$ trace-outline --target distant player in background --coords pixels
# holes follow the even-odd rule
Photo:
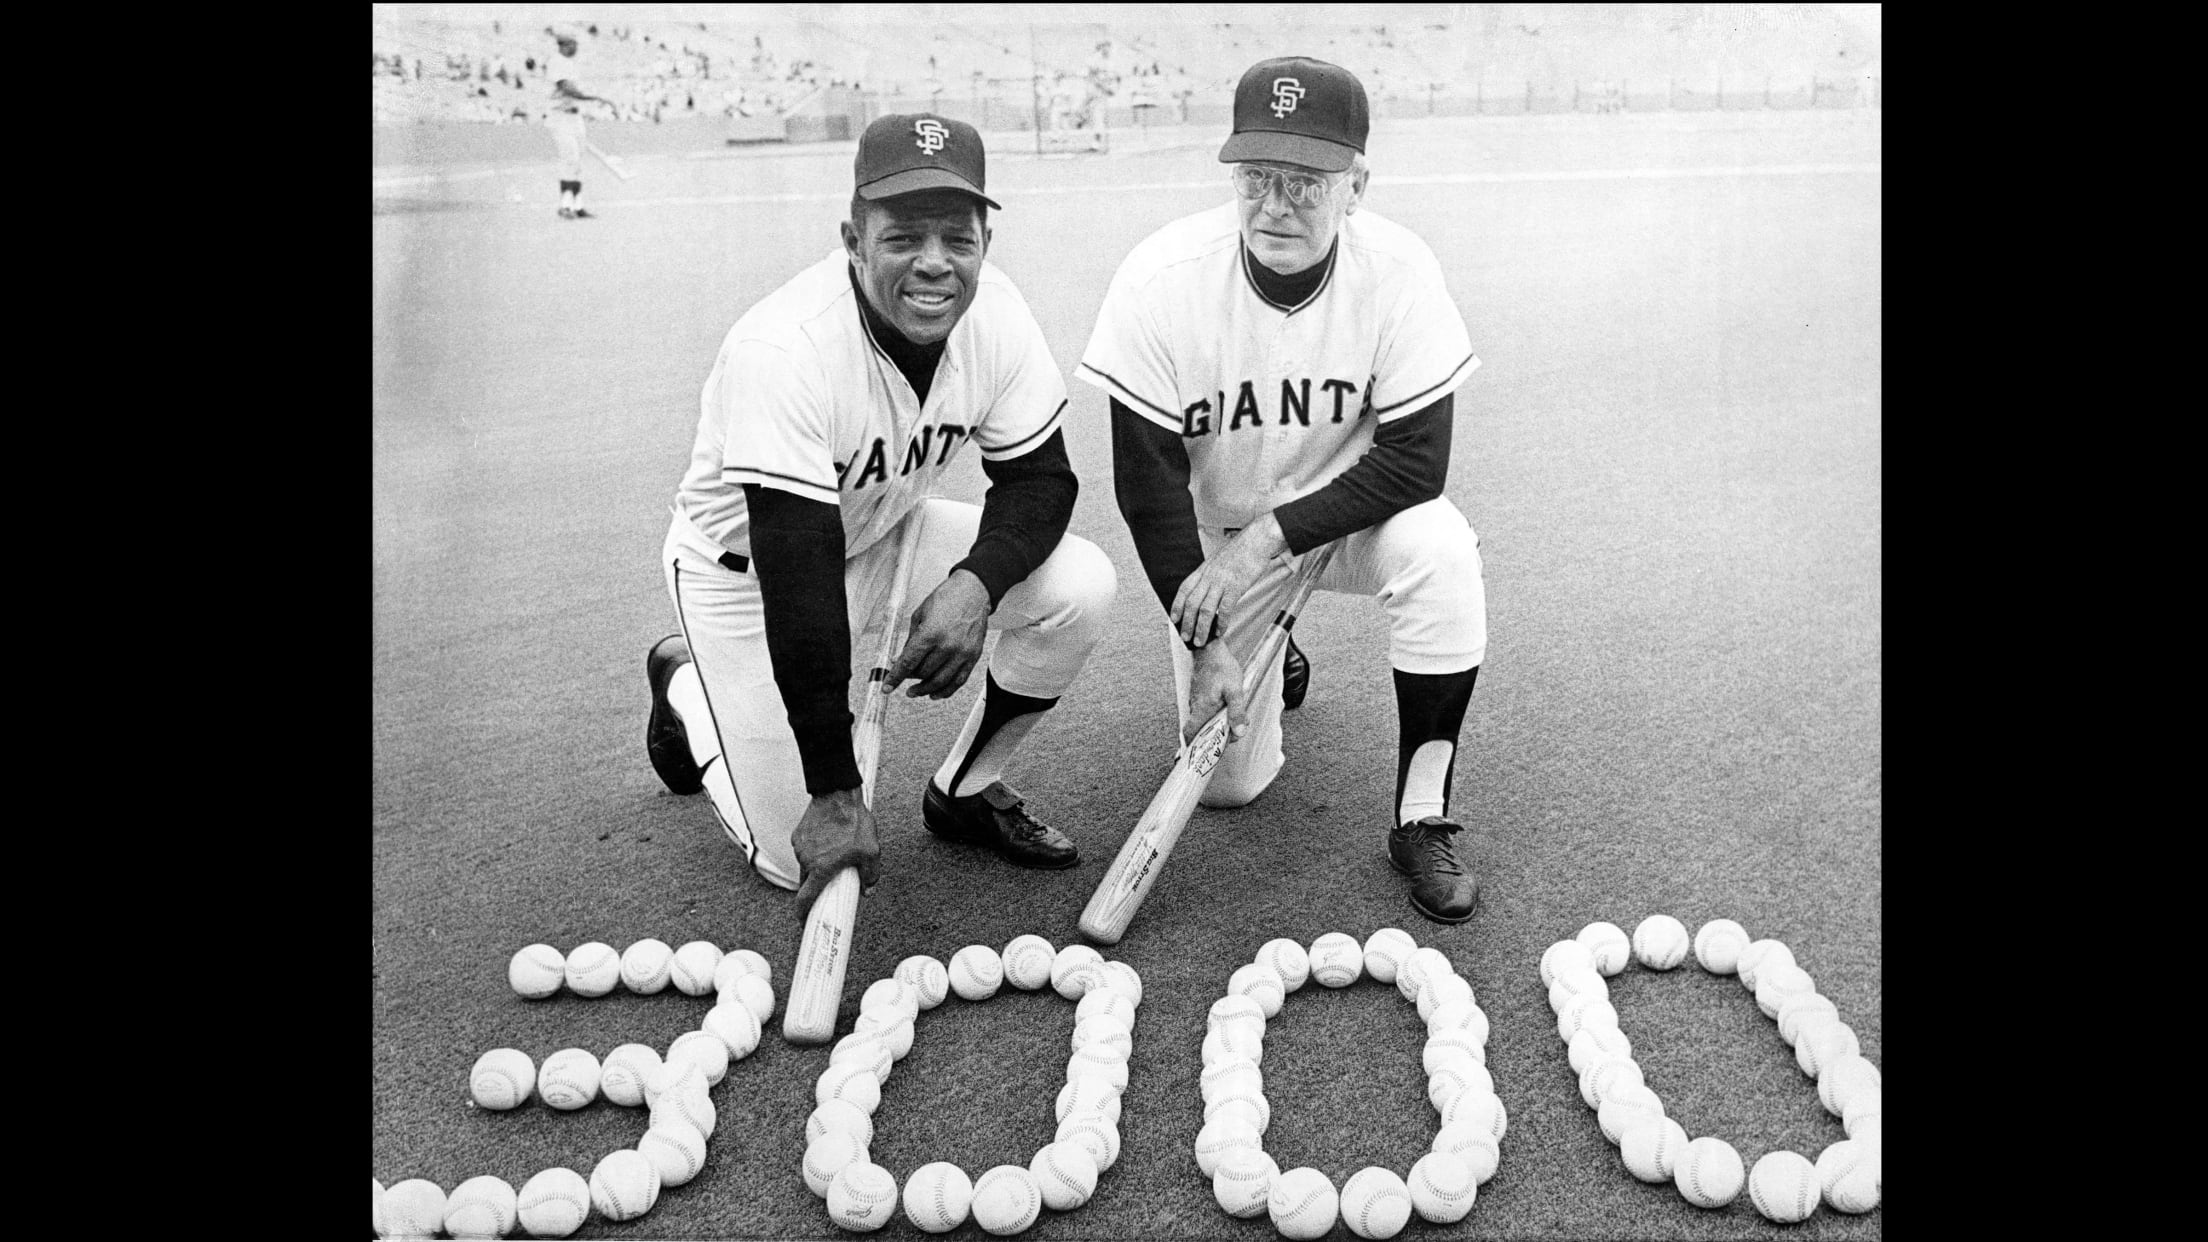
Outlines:
[[[546,123],[557,144],[560,167],[560,204],[558,212],[561,219],[592,219],[594,214],[579,205],[586,127],[580,110],[584,102],[600,102],[612,107],[612,101],[586,92],[580,82],[579,42],[572,32],[560,30],[553,32],[558,53],[548,59],[548,75],[554,85],[553,102]]]
[[[1394,867],[1410,877],[1412,906],[1434,921],[1458,924],[1473,915],[1479,888],[1448,807],[1456,742],[1486,647],[1485,598],[1476,533],[1443,492],[1453,443],[1453,394],[1479,363],[1431,248],[1404,227],[1359,209],[1367,183],[1368,101],[1361,83],[1345,68],[1295,56],[1257,63],[1234,92],[1233,131],[1218,157],[1231,167],[1235,200],[1168,224],[1135,247],[1116,272],[1076,375],[1109,394],[1117,499],[1148,579],[1166,613],[1184,739],[1224,706],[1231,734],[1202,804],[1234,808],[1258,798],[1283,766],[1281,713],[1302,703],[1310,666],[1293,642],[1246,702],[1242,666],[1293,585],[1296,558],[1339,540],[1316,589],[1377,598],[1385,613],[1399,727],[1398,778],[1386,846]]]

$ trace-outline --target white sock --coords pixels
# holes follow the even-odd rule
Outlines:
[[[1446,815],[1444,791],[1454,754],[1454,743],[1437,739],[1425,742],[1415,751],[1408,767],[1397,823],[1407,824],[1429,816]]]
[[[986,701],[985,694],[976,699],[959,737],[933,779],[935,785],[955,796],[971,796],[1001,778],[1013,754],[1043,713],[1031,712],[1006,720],[974,759],[956,790],[950,786],[982,726]]]
[[[720,756],[721,750],[702,686],[702,681],[692,662],[684,661],[671,676],[666,693],[670,705],[683,724],[693,760],[702,769]]]

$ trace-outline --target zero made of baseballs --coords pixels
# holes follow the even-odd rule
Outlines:
[[[1055,1139],[1037,1150],[1029,1165],[1029,1171],[1041,1194],[1044,1206],[1056,1211],[1069,1211],[1083,1206],[1095,1192],[1099,1175],[1096,1160],[1087,1147],[1077,1142]]]
[[[1739,955],[1736,966],[1736,973],[1744,987],[1753,992],[1758,980],[1758,973],[1766,962],[1782,962],[1788,965],[1797,964],[1790,948],[1774,937],[1751,942]]]
[[[1708,972],[1721,975],[1732,974],[1737,970],[1740,956],[1751,941],[1746,929],[1736,921],[1720,917],[1707,922],[1695,933],[1692,944],[1697,961]]]
[[[483,1108],[502,1111],[518,1107],[528,1099],[535,1089],[536,1067],[527,1055],[516,1049],[500,1048],[484,1053],[475,1063],[470,1074],[470,1093],[476,1104]]]
[[[1631,943],[1634,958],[1644,966],[1657,971],[1668,971],[1677,967],[1685,960],[1691,948],[1691,940],[1683,922],[1667,914],[1655,914],[1643,919],[1632,932]]]
[[[917,1228],[930,1233],[948,1232],[964,1223],[968,1216],[974,1188],[971,1179],[958,1165],[949,1162],[937,1161],[922,1166],[909,1176],[902,1191],[902,1206],[907,1219]]]
[[[985,1231],[995,1236],[1007,1236],[1021,1232],[1034,1223],[1042,1207],[1041,1191],[1027,1167],[1005,1163],[987,1170],[975,1181],[970,1210],[973,1221]]]
[[[1471,1211],[1476,1197],[1478,1184],[1469,1167],[1459,1157],[1447,1153],[1430,1151],[1414,1164],[1406,1181],[1414,1209],[1422,1219],[1435,1224],[1451,1224],[1461,1220]]]
[[[518,1221],[524,1231],[534,1237],[567,1237],[578,1231],[587,1219],[591,1206],[590,1188],[582,1175],[569,1168],[556,1167],[543,1170],[531,1177],[519,1191],[517,1202]]]
[[[585,1107],[597,1098],[601,1087],[602,1067],[597,1057],[586,1049],[575,1047],[560,1050],[548,1056],[537,1071],[537,1092],[546,1104],[557,1110],[570,1111]]]
[[[899,1202],[898,1189],[894,1176],[885,1168],[866,1159],[847,1164],[831,1181],[825,1201],[830,1220],[845,1231],[868,1232],[880,1229],[896,1211]]]
[[[1845,1138],[1825,1148],[1815,1163],[1824,1201],[1837,1211],[1855,1214],[1867,1212],[1877,1207],[1882,1195],[1881,1154],[1874,1145]]]
[[[1049,985],[1056,952],[1051,942],[1039,935],[1023,934],[1008,942],[1001,953],[1004,981],[1021,990],[1035,991]]]
[[[437,1184],[426,1179],[415,1178],[401,1181],[388,1188],[382,1200],[381,1221],[383,1236],[391,1238],[431,1238],[442,1230],[448,1201],[447,1193]]]
[[[1816,1211],[1822,1197],[1822,1187],[1815,1166],[1808,1158],[1789,1150],[1773,1150],[1759,1158],[1750,1173],[1749,1190],[1751,1201],[1759,1212],[1776,1223],[1789,1224],[1805,1220]]]
[[[1615,924],[1605,921],[1596,921],[1581,929],[1575,938],[1589,949],[1597,971],[1607,977],[1615,977],[1632,959],[1632,946],[1627,934]]]
[[[1697,1207],[1715,1209],[1727,1206],[1740,1194],[1745,1178],[1745,1167],[1738,1152],[1723,1140],[1709,1135],[1691,1140],[1678,1158],[1673,1180],[1681,1195]]]
[[[659,1053],[649,1045],[629,1043],[618,1046],[607,1055],[601,1064],[599,1088],[602,1094],[612,1103],[626,1107],[636,1107],[643,1104],[645,1087],[650,1075],[661,1067],[663,1061]]]
[[[669,981],[678,991],[691,996],[703,996],[715,991],[715,975],[723,957],[723,951],[710,941],[694,940],[683,944],[674,951],[669,964]]]
[[[1309,978],[1309,965],[1308,952],[1302,944],[1290,938],[1275,938],[1262,945],[1253,958],[1254,962],[1271,967],[1281,979],[1285,991],[1291,993],[1301,988]]]
[[[801,1161],[801,1174],[809,1190],[818,1197],[826,1198],[832,1178],[853,1162],[870,1160],[869,1147],[856,1132],[838,1129],[828,1131],[808,1143]]]
[[[1559,940],[1550,945],[1539,960],[1539,973],[1544,986],[1552,986],[1556,974],[1559,970],[1572,966],[1580,966],[1591,970],[1595,969],[1594,957],[1585,944],[1576,939]]]
[[[1401,966],[1419,946],[1409,933],[1399,928],[1390,927],[1380,929],[1367,938],[1363,946],[1363,971],[1377,981],[1392,984]]]
[[[1339,1194],[1329,1178],[1317,1168],[1297,1167],[1282,1172],[1273,1179],[1268,1195],[1267,1212],[1277,1231],[1285,1237],[1300,1240],[1316,1239],[1331,1230],[1339,1217]]]
[[[565,981],[569,990],[580,996],[594,998],[608,995],[621,981],[621,955],[605,942],[591,941],[578,946],[566,955]]]
[[[511,1185],[498,1177],[486,1175],[471,1178],[457,1186],[448,1198],[443,1224],[446,1234],[452,1238],[491,1239],[504,1237],[516,1224],[518,1197]]]
[[[1307,951],[1309,977],[1327,988],[1341,988],[1354,984],[1364,971],[1364,957],[1362,944],[1345,933],[1329,931],[1314,939]]]
[[[1244,995],[1257,1002],[1267,1019],[1277,1015],[1283,1003],[1287,989],[1279,973],[1272,967],[1263,963],[1255,962],[1237,967],[1230,976],[1227,987],[1229,995]]]
[[[1653,1184],[1671,1182],[1675,1177],[1678,1162],[1689,1142],[1682,1125],[1667,1116],[1642,1121],[1626,1130],[1619,1144],[1621,1157],[1629,1172],[1640,1181]]]
[[[1352,1174],[1341,1188],[1338,1207],[1342,1222],[1358,1237],[1376,1240],[1393,1238],[1404,1228],[1413,1210],[1409,1190],[1403,1179],[1391,1170],[1378,1166],[1367,1166]]]
[[[1226,1153],[1219,1162],[1211,1180],[1215,1201],[1231,1216],[1246,1219],[1267,1213],[1271,1185],[1279,1170],[1274,1159],[1259,1148],[1239,1148]]]
[[[597,1163],[589,1179],[592,1204],[595,1210],[610,1221],[620,1222],[637,1218],[649,1211],[656,1202],[660,1187],[658,1171],[648,1158],[636,1150],[624,1148],[611,1152]]]
[[[963,947],[954,954],[948,966],[949,986],[961,998],[970,1001],[981,1001],[995,995],[1004,981],[1004,970],[1001,955],[988,945],[974,944]]]
[[[949,991],[949,974],[944,963],[929,955],[915,955],[902,960],[893,971],[893,976],[905,982],[912,989],[922,1009],[932,1009],[943,1002]]]
[[[620,980],[630,991],[640,994],[655,994],[667,988],[670,978],[673,948],[660,939],[648,937],[633,943],[621,953]]]
[[[673,1116],[655,1116],[649,1128],[637,1145],[637,1150],[650,1160],[658,1174],[663,1188],[683,1185],[695,1178],[702,1169],[707,1153],[706,1138],[694,1125]]]
[[[556,993],[565,982],[566,957],[551,945],[539,943],[527,946],[517,952],[510,961],[508,975],[510,985],[517,994],[527,999],[544,999]]]

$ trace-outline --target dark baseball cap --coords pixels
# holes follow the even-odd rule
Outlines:
[[[979,134],[970,124],[929,114],[895,114],[879,117],[866,128],[859,143],[855,164],[856,193],[867,200],[878,200],[926,190],[949,189],[968,193],[995,210],[1002,207],[985,195],[985,151]]]
[[[1221,162],[1278,161],[1336,173],[1350,167],[1353,155],[1363,152],[1369,131],[1369,106],[1364,88],[1353,74],[1337,65],[1305,57],[1287,57],[1263,60],[1246,71],[1235,88],[1232,133],[1218,155]]]

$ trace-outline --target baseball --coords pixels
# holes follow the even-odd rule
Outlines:
[[[1407,1000],[1415,1003],[1431,978],[1455,972],[1445,953],[1430,946],[1423,946],[1413,952],[1399,968],[1395,983],[1400,994]]]
[[[1814,1165],[1825,1202],[1835,1210],[1852,1214],[1868,1212],[1878,1206],[1882,1193],[1882,1174],[1880,1153],[1874,1146],[1850,1139],[1844,1139],[1825,1148]]]
[[[1558,1015],[1557,1029],[1560,1040],[1566,1044],[1582,1030],[1597,1026],[1614,1028],[1619,1026],[1618,1013],[1607,999],[1590,993],[1584,993],[1570,998]]]
[[[1206,1104],[1222,1093],[1237,1089],[1262,1091],[1262,1074],[1256,1063],[1245,1059],[1232,1059],[1218,1062],[1203,1069],[1200,1074],[1200,1093]]]
[[[1099,986],[1092,989],[1080,999],[1075,1010],[1076,1024],[1097,1016],[1115,1017],[1131,1030],[1135,1022],[1137,1006],[1135,1000],[1127,993],[1114,986]]]
[[[657,938],[645,938],[630,945],[622,954],[620,960],[620,979],[624,986],[637,994],[655,994],[665,989],[669,982],[673,948]]]
[[[481,1107],[501,1111],[516,1108],[527,1100],[535,1089],[536,1065],[517,1049],[501,1048],[486,1052],[475,1062],[470,1075],[470,1090],[475,1103]]]
[[[1468,1090],[1454,1098],[1442,1111],[1441,1118],[1443,1126],[1468,1123],[1489,1133],[1499,1144],[1507,1128],[1507,1110],[1497,1095],[1491,1091],[1474,1091]]]
[[[1277,938],[1262,944],[1252,961],[1270,967],[1281,980],[1284,990],[1291,993],[1302,987],[1309,977],[1309,957],[1303,945],[1289,938]]]
[[[869,1161],[853,1161],[837,1173],[830,1183],[825,1200],[830,1219],[839,1227],[852,1232],[867,1232],[879,1229],[888,1222],[898,1206],[898,1189],[894,1176],[886,1169]]]
[[[529,1179],[520,1190],[517,1202],[518,1221],[523,1230],[533,1237],[567,1237],[577,1231],[587,1219],[591,1204],[589,1185],[581,1175],[566,1167],[555,1167],[541,1171]]]
[[[643,1103],[648,1107],[656,1103],[665,1093],[682,1091],[690,1091],[705,1094],[711,1085],[706,1082],[703,1067],[692,1060],[663,1061],[645,1077],[642,1093]]]
[[[717,1085],[725,1078],[730,1062],[728,1047],[719,1036],[703,1030],[685,1032],[671,1044],[666,1055],[666,1060],[686,1060],[696,1063],[703,1074],[708,1087]]]
[[[1600,973],[1592,968],[1573,965],[1560,968],[1549,985],[1547,999],[1552,1012],[1560,1012],[1564,1004],[1574,996],[1588,994],[1608,998],[1608,985]]]
[[[1613,977],[1622,971],[1632,956],[1631,943],[1625,932],[1615,924],[1604,921],[1598,921],[1585,926],[1575,938],[1588,949],[1596,969],[1605,977]]]
[[[1078,1001],[1089,989],[1099,976],[1095,972],[1102,965],[1103,956],[1088,945],[1072,944],[1058,951],[1053,961],[1049,975],[1050,986],[1063,998]]]
[[[909,1176],[902,1193],[902,1206],[908,1220],[923,1232],[940,1233],[955,1229],[967,1219],[974,1189],[972,1181],[960,1167],[949,1162],[937,1161],[922,1166]]]
[[[1462,1220],[1470,1211],[1477,1195],[1477,1183],[1465,1162],[1456,1156],[1431,1150],[1414,1164],[1406,1181],[1413,1207],[1422,1219],[1435,1224],[1450,1224]]]
[[[750,1011],[764,1028],[774,1011],[776,1000],[772,985],[762,976],[747,973],[734,979],[729,987],[718,994],[718,1004],[738,1003]]]
[[[517,952],[509,962],[508,980],[514,991],[525,999],[544,999],[556,993],[563,984],[565,977],[566,958],[553,946],[539,943],[530,945]]]
[[[1389,927],[1378,930],[1364,942],[1362,962],[1364,973],[1383,983],[1394,983],[1401,966],[1419,946],[1407,932],[1399,928]]]
[[[558,1110],[568,1111],[588,1106],[599,1094],[602,1072],[600,1063],[593,1053],[581,1048],[567,1048],[550,1055],[538,1070],[537,1091],[546,1104]]]
[[[1803,1073],[1813,1078],[1818,1076],[1824,1067],[1847,1057],[1861,1056],[1860,1042],[1852,1027],[1834,1017],[1828,1017],[1820,1022],[1813,1022],[1799,1029],[1801,1033],[1795,1047],[1797,1064]]]
[[[1453,1060],[1467,1060],[1484,1065],[1486,1060],[1484,1045],[1473,1038],[1468,1031],[1452,1030],[1429,1035],[1422,1047],[1422,1068],[1430,1075],[1441,1065]]]
[[[1287,1238],[1302,1240],[1316,1239],[1331,1230],[1339,1216],[1339,1195],[1330,1180],[1316,1168],[1299,1167],[1282,1172],[1273,1179],[1268,1196],[1267,1211],[1277,1231]]]
[[[1606,1057],[1630,1057],[1632,1052],[1631,1040],[1617,1027],[1592,1026],[1585,1027],[1573,1035],[1568,1044],[1568,1061],[1575,1071],[1583,1073],[1590,1062]]]
[[[1760,1157],[1749,1174],[1749,1192],[1752,1203],[1761,1214],[1776,1223],[1789,1224],[1806,1220],[1816,1209],[1822,1196],[1822,1187],[1817,1170],[1809,1159],[1792,1150],[1774,1150]]]
[[[672,1116],[656,1116],[636,1149],[649,1160],[657,1172],[662,1187],[680,1186],[693,1179],[702,1169],[706,1156],[706,1137],[693,1126]]]
[[[1726,1207],[1739,1195],[1745,1179],[1745,1170],[1741,1157],[1731,1145],[1715,1137],[1705,1136],[1691,1140],[1678,1158],[1673,1179],[1682,1196],[1695,1206],[1710,1209]]]
[[[1116,1125],[1101,1113],[1082,1115],[1070,1115],[1059,1123],[1054,1134],[1054,1140],[1077,1142],[1087,1149],[1097,1164],[1100,1173],[1109,1170],[1116,1161],[1120,1148],[1120,1138]]]
[[[1780,1000],[1775,1019],[1782,1038],[1791,1046],[1797,1046],[1803,1030],[1809,1024],[1828,1018],[1838,1019],[1837,1006],[1828,998],[1814,991],[1793,993]]]
[[[502,1237],[512,1230],[516,1222],[518,1197],[511,1185],[498,1177],[485,1175],[472,1178],[460,1184],[448,1198],[443,1221],[445,1232],[452,1238],[492,1239]]]
[[[1766,962],[1782,962],[1789,965],[1796,964],[1791,950],[1781,941],[1768,939],[1753,941],[1742,950],[1737,959],[1736,972],[1742,984],[1752,992],[1756,985],[1758,972]]]
[[[741,1060],[757,1049],[762,1036],[761,1021],[751,1008],[741,1002],[716,1004],[707,1014],[700,1029],[716,1036],[727,1046],[731,1060]]]
[[[832,1100],[826,1103],[818,1105],[808,1117],[806,1125],[806,1138],[808,1145],[830,1131],[843,1131],[852,1134],[862,1148],[870,1146],[875,1131],[870,1115],[850,1103],[840,1100]]]
[[[1341,1188],[1338,1207],[1341,1219],[1356,1236],[1367,1239],[1391,1239],[1404,1228],[1413,1209],[1409,1190],[1402,1178],[1390,1170],[1377,1166],[1368,1166],[1351,1175]]]
[[[1467,1091],[1476,1090],[1493,1094],[1493,1080],[1491,1074],[1483,1064],[1466,1060],[1445,1063],[1428,1075],[1428,1097],[1437,1113],[1446,1111],[1448,1104]]]
[[[1116,1126],[1121,1113],[1120,1090],[1101,1079],[1084,1077],[1071,1080],[1065,1083],[1056,1098],[1055,1120],[1061,1123],[1071,1116],[1093,1113],[1100,1114]]]
[[[1228,980],[1228,994],[1246,996],[1256,1002],[1267,1019],[1277,1015],[1281,1007],[1287,990],[1283,979],[1271,966],[1255,962],[1238,967]]]
[[[1764,1015],[1775,1019],[1779,1004],[1789,997],[1815,991],[1814,979],[1797,965],[1766,962],[1759,971],[1755,992],[1757,1005]]]
[[[880,1034],[855,1031],[838,1040],[831,1053],[830,1065],[853,1061],[871,1068],[879,1082],[886,1083],[896,1060],[893,1050]]]
[[[1577,966],[1595,970],[1595,959],[1584,943],[1574,939],[1554,942],[1543,954],[1539,962],[1539,972],[1544,986],[1552,985],[1557,971],[1569,966]]]
[[[382,1203],[385,1193],[385,1188],[380,1180],[372,1177],[373,1194],[372,1199],[372,1221],[375,1235],[380,1238],[384,1233],[382,1221]]]
[[[589,1185],[592,1207],[609,1221],[619,1222],[634,1219],[648,1212],[656,1202],[660,1186],[657,1169],[643,1154],[633,1149],[620,1149],[610,1153],[598,1162],[589,1178]]]
[[[1254,1034],[1261,1038],[1265,1029],[1266,1015],[1257,1001],[1245,995],[1229,994],[1212,1003],[1207,1015],[1207,1030],[1215,1030],[1224,1025],[1239,1024],[1248,1026]]]
[[[1117,1090],[1124,1091],[1129,1081],[1128,1059],[1104,1046],[1072,1053],[1067,1062],[1066,1077],[1069,1081],[1078,1078],[1093,1078],[1107,1083]]]
[[[446,1193],[436,1183],[423,1179],[407,1179],[389,1187],[382,1198],[381,1223],[384,1236],[394,1238],[432,1238],[443,1228],[448,1201]]]
[[[608,995],[621,980],[621,957],[609,944],[594,941],[578,946],[567,955],[565,965],[565,981],[569,989],[580,996],[593,998]]]
[[[1135,1005],[1140,1006],[1145,991],[1139,973],[1126,962],[1107,959],[1096,968],[1099,980],[1097,987],[1109,987],[1124,992]]]
[[[1646,1085],[1643,1071],[1636,1061],[1622,1057],[1605,1057],[1588,1063],[1580,1076],[1579,1087],[1582,1098],[1588,1108],[1598,1110],[1603,1100],[1622,1088]]]
[[[1194,1152],[1199,1170],[1207,1176],[1215,1174],[1220,1163],[1228,1153],[1241,1148],[1262,1149],[1261,1133],[1243,1117],[1227,1114],[1205,1122],[1194,1143]]]
[[[1430,1150],[1455,1156],[1463,1162],[1471,1172],[1476,1184],[1484,1184],[1493,1177],[1499,1166],[1499,1143],[1491,1132],[1475,1121],[1461,1121],[1441,1128],[1430,1146]]]
[[[1660,1119],[1666,1116],[1661,1100],[1653,1090],[1644,1085],[1628,1085],[1617,1086],[1608,1095],[1601,1097],[1597,1110],[1598,1125],[1605,1139],[1614,1145],[1621,1143],[1625,1130],[1646,1120]]]
[[[1204,1103],[1203,1118],[1207,1124],[1222,1116],[1238,1116],[1248,1121],[1262,1134],[1268,1129],[1271,1111],[1268,1099],[1262,1092],[1239,1088],[1225,1088],[1216,1093]]]
[[[656,1050],[645,1044],[630,1043],[618,1046],[608,1054],[601,1065],[599,1087],[602,1094],[612,1103],[627,1107],[635,1107],[644,1103],[644,1087],[651,1074],[661,1067],[662,1059]]]
[[[991,1168],[975,1181],[970,1210],[974,1222],[987,1232],[999,1236],[1008,1236],[1025,1230],[1037,1220],[1042,1204],[1041,1192],[1032,1174],[1021,1165],[1005,1164]]]
[[[1224,1061],[1247,1060],[1253,1063],[1262,1063],[1263,1039],[1246,1025],[1232,1024],[1214,1028],[1204,1037],[1200,1052],[1202,1063],[1207,1068]]]
[[[701,1085],[664,1092],[650,1104],[648,1111],[651,1126],[661,1124],[671,1119],[685,1123],[696,1129],[704,1137],[710,1139],[717,1126],[717,1110],[708,1093]]]
[[[1099,1171],[1095,1158],[1083,1144],[1065,1140],[1055,1140],[1037,1150],[1030,1162],[1029,1172],[1040,1192],[1044,1206],[1057,1211],[1076,1210],[1087,1202],[1096,1189]]]
[[[1834,1116],[1844,1118],[1851,1101],[1859,1096],[1882,1089],[1882,1073],[1871,1063],[1859,1054],[1851,1056],[1842,1056],[1822,1067],[1818,1079],[1818,1095],[1825,1108]]]
[[[882,1011],[892,1012],[901,1018],[914,1019],[920,1010],[918,998],[904,982],[892,976],[879,979],[870,984],[862,994],[859,1008],[861,1015]]]
[[[817,1196],[825,1198],[834,1177],[851,1163],[869,1160],[869,1146],[856,1134],[847,1130],[829,1130],[807,1144],[801,1163],[801,1172],[808,1189]]]
[[[1038,990],[1050,983],[1052,966],[1055,962],[1056,950],[1050,942],[1039,935],[1024,934],[1007,943],[1001,954],[1004,981],[1019,989],[1031,991]],[[981,1188],[977,1182],[977,1198]]]
[[[1005,979],[1001,956],[990,946],[975,944],[960,949],[953,957],[948,967],[949,987],[961,998],[970,1001],[986,1000],[997,992]]]
[[[1449,1033],[1461,1034],[1482,1048],[1482,1060],[1490,1029],[1490,1023],[1483,1009],[1474,1001],[1449,1002],[1437,1007],[1426,1020],[1429,1039]]]
[[[1364,970],[1364,956],[1361,944],[1345,933],[1329,932],[1315,938],[1306,952],[1310,978],[1329,988],[1341,988],[1355,983]]]
[[[1215,1201],[1231,1216],[1247,1219],[1267,1212],[1272,1183],[1279,1171],[1276,1162],[1261,1148],[1235,1148],[1221,1158],[1211,1180]]]
[[[1098,1014],[1086,1019],[1077,1019],[1069,1043],[1069,1051],[1078,1051],[1091,1044],[1099,1044],[1115,1049],[1123,1057],[1131,1056],[1132,1044],[1131,1030],[1123,1020],[1109,1014]]]
[[[1626,1130],[1619,1144],[1621,1157],[1631,1175],[1644,1182],[1654,1184],[1669,1182],[1674,1179],[1678,1161],[1688,1144],[1687,1135],[1678,1122],[1667,1116],[1642,1121]]]
[[[1677,967],[1684,961],[1691,947],[1689,935],[1683,923],[1668,914],[1656,914],[1643,919],[1633,931],[1630,943],[1634,957],[1644,966],[1657,971],[1668,971]]]
[[[894,1061],[908,1054],[914,1041],[916,1028],[913,1019],[899,1011],[878,1008],[875,1012],[860,1014],[854,1024],[854,1033],[873,1036],[886,1047]]]
[[[916,955],[899,962],[892,975],[905,982],[912,990],[922,1009],[931,1009],[942,1003],[949,991],[949,975],[945,964],[931,956]],[[947,1166],[955,1170],[957,1166]]]
[[[1730,919],[1718,918],[1705,923],[1695,934],[1692,945],[1698,963],[1708,972],[1721,975],[1735,973],[1740,956],[1751,941],[1742,924]]]
[[[1430,973],[1417,998],[1417,1008],[1422,1021],[1429,1020],[1432,1014],[1444,1005],[1455,1003],[1476,1003],[1472,986],[1460,976],[1455,974]]]
[[[1848,1136],[1855,1139],[1876,1138],[1882,1125],[1882,1086],[1867,1090],[1858,1089],[1846,1100],[1842,1115],[1844,1129]],[[1870,1127],[1868,1135],[1864,1131],[1864,1127]]]
[[[741,949],[725,952],[715,967],[712,978],[713,991],[725,992],[738,978],[752,974],[771,979],[769,970],[763,958],[752,950]]]
[[[715,991],[715,976],[723,957],[722,951],[710,941],[694,940],[685,943],[675,950],[670,960],[668,974],[669,980],[681,993],[692,996],[703,996]]]
[[[823,1105],[832,1100],[842,1100],[871,1115],[880,1105],[880,1082],[869,1066],[859,1061],[848,1061],[840,1064],[831,1064],[822,1073],[816,1083],[816,1105]]]

